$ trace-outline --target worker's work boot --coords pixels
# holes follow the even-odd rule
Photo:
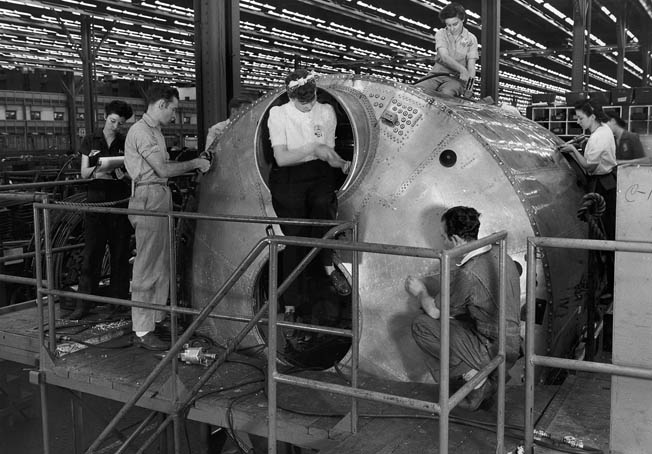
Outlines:
[[[351,287],[348,281],[342,272],[336,267],[330,275],[331,284],[338,294],[342,296],[348,296],[351,292]]]
[[[67,317],[67,319],[72,320],[79,320],[87,316],[90,312],[90,305],[88,302],[81,300],[77,300],[76,303],[75,308]]]
[[[484,401],[488,399],[494,395],[497,389],[496,383],[492,379],[488,378],[480,388],[472,390],[458,405],[460,408],[472,411],[476,411]]]
[[[134,333],[133,340],[133,345],[138,347],[153,351],[164,351],[170,349],[170,344],[162,340],[153,333],[155,332],[149,332],[143,336],[139,336]]]

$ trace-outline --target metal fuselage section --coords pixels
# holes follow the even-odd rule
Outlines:
[[[339,219],[357,221],[360,241],[443,249],[440,217],[447,208],[457,205],[473,206],[482,213],[480,237],[503,229],[508,231],[508,251],[512,258],[525,267],[526,237],[535,235],[556,237],[585,238],[586,226],[575,218],[583,194],[570,167],[555,149],[560,139],[533,122],[494,107],[446,97],[431,97],[410,86],[365,76],[344,75],[319,78],[320,98],[334,105],[343,129],[338,128],[339,151],[354,163],[339,192]],[[411,321],[420,310],[418,303],[404,292],[404,280],[407,274],[422,276],[438,273],[438,263],[430,260],[362,253],[360,264],[361,369],[385,378],[415,381],[430,380],[422,354],[411,337]],[[232,122],[217,147],[217,165],[200,181],[199,213],[275,216],[267,183],[270,164],[267,157],[271,148],[266,127],[268,109],[288,99],[283,89],[266,95]],[[586,254],[576,251],[549,250],[539,254],[537,297],[537,351],[563,355],[578,336],[578,318],[585,294]],[[265,225],[199,222],[196,227],[192,266],[193,307],[203,307],[250,250],[265,234]],[[255,299],[260,274],[266,271],[266,257],[261,257],[220,304],[218,312],[251,316],[260,302]],[[244,325],[238,322],[211,321],[205,327],[207,333],[221,343],[236,334]],[[260,331],[246,337],[243,347],[263,342]],[[523,272],[522,295],[526,292]]]

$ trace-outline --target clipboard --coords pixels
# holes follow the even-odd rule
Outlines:
[[[123,166],[124,162],[124,156],[112,156],[110,157],[102,157],[100,158],[95,170],[97,172],[104,173],[108,173],[114,170]]]

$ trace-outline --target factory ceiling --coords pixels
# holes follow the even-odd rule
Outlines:
[[[448,1],[434,0],[240,0],[241,80],[244,89],[252,91],[266,90],[281,83],[283,76],[296,60],[321,72],[347,71],[381,75],[409,83],[425,75],[434,55],[434,32],[440,25],[437,13]],[[13,69],[47,68],[81,73],[80,42],[81,18],[88,15],[92,24],[94,47],[97,53],[95,70],[98,80],[113,78],[156,79],[178,84],[192,84],[194,80],[194,16],[192,0],[3,0],[0,4],[0,68]],[[532,93],[551,92],[562,93],[571,89],[573,5],[579,0],[501,0],[500,96],[516,97],[520,104],[528,103]],[[643,69],[650,57],[646,51],[652,29],[652,2],[648,0],[592,0],[590,12],[591,42],[589,90],[606,90],[616,86],[617,36],[616,16],[625,15],[627,28],[624,87],[643,86]],[[480,40],[481,0],[459,0],[468,10],[468,27]]]

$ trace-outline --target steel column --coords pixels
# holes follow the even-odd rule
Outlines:
[[[586,0],[587,4],[587,9],[585,27],[586,28],[585,41],[584,54],[585,58],[584,81],[583,89],[587,91],[589,90],[590,76],[590,38],[592,26],[592,0]]]
[[[622,89],[624,78],[624,64],[625,54],[626,38],[627,16],[627,2],[622,6],[617,18],[617,43],[618,49],[616,73],[617,87]]]
[[[496,425],[497,441],[496,453],[501,454],[505,452],[504,445],[505,403],[506,362],[506,289],[507,285],[506,268],[507,261],[512,259],[507,254],[507,246],[506,241],[503,237],[499,243],[499,311],[498,356],[502,358],[498,366],[498,381],[497,404],[497,421]]]
[[[54,270],[51,233],[51,224],[50,209],[43,209],[43,230],[45,253],[47,288],[48,291],[54,290]],[[55,307],[54,295],[48,293],[47,297],[48,303],[48,324],[49,328],[48,332],[49,348],[49,353],[54,354],[56,350],[56,339],[54,326],[56,326]],[[40,237],[35,237],[35,243],[40,241]]]
[[[451,257],[446,250],[442,255],[440,267],[440,313],[441,335],[440,368],[439,395],[440,416],[439,419],[439,454],[448,454],[449,430],[449,384],[450,372],[449,368],[450,354],[450,285]]]
[[[70,398],[73,439],[73,443],[74,453],[77,454],[83,453],[84,449],[84,411],[82,405],[77,399],[81,399],[83,398],[81,393],[77,391],[70,391],[75,394],[75,397],[71,396]]]
[[[82,16],[81,21],[82,65],[84,96],[84,118],[86,134],[92,134],[95,126],[95,106],[93,94],[94,90],[93,69],[93,55],[91,39],[91,20],[89,16]]]
[[[572,72],[571,91],[577,92],[582,91],[584,76],[584,67],[585,37],[586,23],[588,4],[588,0],[573,0],[573,19],[574,23],[573,28]]]
[[[169,296],[170,302],[170,307],[177,308],[177,285],[176,278],[177,274],[176,265],[175,228],[173,214],[169,213],[167,219],[169,251],[170,283],[170,292]],[[171,362],[172,373],[171,374],[172,400],[176,406],[179,401],[179,393],[177,380],[178,374],[178,355],[174,355]],[[172,430],[173,438],[174,454],[181,454],[181,448],[182,426],[178,414],[175,414],[173,420],[173,426]],[[178,337],[177,332],[178,324],[176,312],[170,312],[169,316],[171,324],[171,339],[170,344],[175,345]]]
[[[649,78],[651,71],[651,64],[650,60],[651,44],[652,36],[649,32],[644,38],[645,40],[641,47],[641,57],[643,73],[642,76],[642,86],[650,86]]]
[[[43,454],[50,454],[50,436],[49,425],[48,402],[48,394],[47,385],[45,381],[43,374],[39,374],[40,378],[39,385],[40,396],[41,412],[42,433],[43,443]]]
[[[196,89],[198,120],[198,145],[201,150],[205,147],[205,137],[210,126],[228,117],[227,106],[230,99],[239,94],[240,90],[240,55],[239,4],[238,0],[194,0],[195,18],[195,27]]]
[[[526,267],[526,323],[525,346],[525,397],[524,420],[524,446],[526,454],[533,454],[534,450],[534,439],[533,435],[534,421],[534,416],[533,412],[534,404],[534,363],[530,360],[534,354],[535,332],[535,304],[536,282],[536,248],[532,240],[528,238],[526,258],[527,262]]]
[[[360,340],[360,333],[359,312],[360,308],[359,299],[359,275],[360,253],[357,251],[353,251],[352,256],[352,326],[351,363],[352,367],[351,374],[351,386],[353,390],[358,389],[359,344]],[[351,433],[356,433],[358,429],[358,402],[356,397],[353,395],[351,400],[350,429]],[[354,242],[358,242],[358,229],[357,224],[353,226],[352,237]]]
[[[47,354],[45,344],[45,337],[43,323],[43,291],[42,268],[41,245],[39,240],[41,235],[41,214],[38,208],[34,207],[33,212],[34,216],[35,258],[36,293],[37,299],[37,312],[39,316],[38,333],[39,331],[40,365],[44,363]],[[44,454],[50,454],[50,444],[49,421],[47,395],[47,387],[42,372],[38,371],[38,380],[40,394],[41,416],[43,451]]]
[[[268,375],[267,379],[268,391],[268,448],[267,450],[269,454],[276,454],[277,428],[277,386],[276,377],[277,373],[276,369],[277,351],[277,334],[278,330],[276,325],[277,319],[278,290],[277,286],[278,272],[278,244],[274,242],[269,244],[269,286],[268,293],[269,297],[268,316]]]
[[[482,51],[481,80],[481,97],[491,96],[495,102],[499,100],[498,90],[499,80],[500,33],[500,14],[501,0],[483,0],[481,9],[482,19],[481,37]]]

